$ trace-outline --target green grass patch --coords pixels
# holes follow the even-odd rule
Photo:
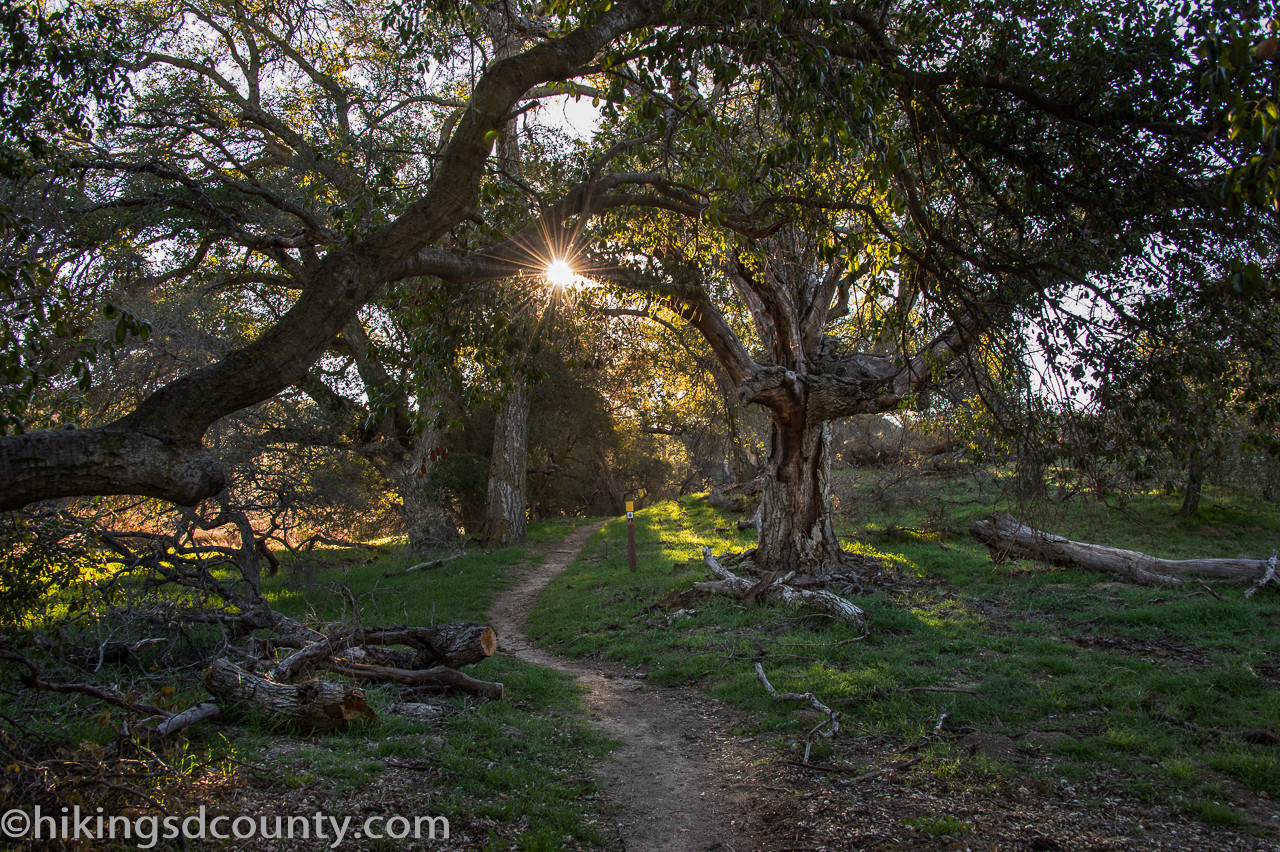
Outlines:
[[[857,631],[824,617],[761,604],[748,608],[729,598],[705,598],[691,604],[693,616],[676,617],[660,602],[709,576],[699,554],[704,543],[717,553],[751,546],[754,537],[736,532],[736,515],[722,514],[695,497],[659,504],[636,513],[639,570],[627,570],[625,522],[607,524],[571,569],[552,582],[527,624],[527,633],[542,645],[569,656],[598,654],[644,671],[655,684],[693,684],[751,714],[753,728],[797,756],[811,719],[769,699],[756,681],[752,663],[760,659],[778,691],[812,692],[843,713],[842,727],[852,735],[889,737],[925,749],[921,770],[991,778],[1006,772],[1030,773],[1024,761],[955,761],[951,744],[931,734],[944,711],[949,729],[971,728],[1015,739],[1047,731],[1060,735],[1050,744],[1028,746],[1024,753],[1048,756],[1056,778],[1088,779],[1103,771],[1141,798],[1211,801],[1202,767],[1224,773],[1257,791],[1275,795],[1277,764],[1272,748],[1242,742],[1229,731],[1280,727],[1280,701],[1276,701],[1280,646],[1274,590],[1246,599],[1241,588],[1218,586],[1212,595],[1195,583],[1175,590],[1126,586],[1101,575],[1018,563],[995,566],[967,533],[968,522],[990,511],[964,483],[932,482],[918,503],[883,507],[872,501],[874,483],[843,488],[843,504],[865,497],[869,508],[846,516],[842,529],[852,549],[884,558],[887,582],[871,581],[856,601],[870,614],[871,636],[855,642]],[[1199,529],[1171,517],[1178,502],[1162,495],[1131,495],[1122,511],[1099,512],[1095,503],[1052,507],[1060,523],[1043,525],[1055,532],[1168,556],[1265,555],[1280,542],[1280,522],[1273,506],[1251,514],[1218,503],[1231,496],[1213,492],[1206,511],[1231,534]],[[844,739],[821,759],[844,765],[857,764]],[[1198,817],[1210,822],[1227,818],[1210,809],[1187,805]]]

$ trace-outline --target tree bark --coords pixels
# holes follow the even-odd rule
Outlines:
[[[152,730],[155,735],[162,738],[174,735],[191,726],[205,720],[220,718],[222,714],[221,710],[217,704],[210,702],[205,702],[174,715],[160,723]]]
[[[478,680],[445,666],[439,666],[425,670],[410,670],[391,667],[367,665],[336,660],[329,665],[330,671],[373,682],[392,682],[413,686],[440,686],[496,700],[502,699],[504,692],[503,684]]]
[[[976,522],[970,530],[971,535],[990,549],[992,561],[999,562],[1009,557],[1031,559],[1055,565],[1080,568],[1111,574],[1125,580],[1142,584],[1165,583],[1181,583],[1180,577],[1195,577],[1240,582],[1254,582],[1265,576],[1269,563],[1265,560],[1216,558],[1187,560],[1162,559],[1138,552],[1074,541],[1034,529],[1021,523],[1006,513],[997,513],[989,519]]]
[[[427,426],[413,441],[407,464],[396,479],[396,486],[401,498],[403,524],[411,548],[420,551],[452,546],[458,542],[459,536],[457,527],[447,512],[431,496],[431,478],[442,446],[443,432],[434,426]],[[432,418],[437,410],[438,399],[428,397],[420,402],[420,417]]]
[[[479,662],[496,653],[498,642],[497,633],[487,625],[465,622],[425,627],[385,628],[365,632],[360,648],[369,651],[379,646],[407,645],[412,656],[396,665],[402,668],[424,669],[439,665],[457,668]]]
[[[820,572],[821,566],[840,561],[843,554],[833,529],[833,512],[828,484],[830,465],[830,441],[826,423],[807,424],[801,411],[788,418],[774,417],[770,431],[770,447],[759,522],[758,562],[771,570]]]
[[[519,378],[499,408],[494,429],[494,438],[488,486],[485,523],[482,535],[483,541],[506,544],[525,540],[527,524],[526,491],[528,444],[529,393],[525,381]]]
[[[376,714],[367,703],[361,690],[339,682],[314,680],[298,685],[277,684],[249,672],[224,659],[218,659],[205,671],[202,681],[221,706],[233,706],[262,717],[269,721],[281,721],[290,723],[305,731],[320,731],[344,728],[358,720],[376,718]]]
[[[1200,504],[1205,466],[1200,456],[1194,456],[1188,466],[1184,495],[1184,500],[1177,514],[1179,517],[1188,518],[1193,517],[1197,514]]]

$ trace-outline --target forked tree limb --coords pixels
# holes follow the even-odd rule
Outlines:
[[[1274,550],[1267,564],[1267,569],[1261,578],[1244,593],[1246,598],[1252,597],[1255,594],[1264,586],[1270,583],[1277,581],[1277,558],[1280,552]]]
[[[827,719],[810,730],[807,735],[803,763],[808,766],[814,736],[831,739],[839,734],[839,713],[833,710],[819,700],[810,691],[803,694],[793,693],[779,693],[768,680],[761,663],[757,662],[755,668],[758,680],[769,694],[777,701],[808,703],[811,708],[826,715]],[[826,731],[821,730],[824,726],[828,727]]]
[[[19,680],[28,688],[65,694],[79,694],[86,695],[130,712],[155,716],[170,716],[169,712],[153,705],[133,702],[113,690],[106,690],[91,684],[49,682],[41,678],[39,668],[35,662],[21,654],[0,650],[0,659],[11,661],[24,666],[29,671],[18,675]]]
[[[988,519],[976,522],[970,529],[971,535],[989,548],[993,562],[1001,562],[1008,558],[1034,560],[1065,567],[1077,567],[1109,574],[1139,584],[1179,584],[1183,576],[1239,582],[1256,582],[1264,577],[1269,566],[1268,560],[1216,558],[1185,560],[1162,559],[1139,552],[1074,541],[1029,527],[1006,513],[995,513]]]

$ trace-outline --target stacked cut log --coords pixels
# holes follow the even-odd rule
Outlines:
[[[463,622],[426,627],[384,627],[338,631],[302,645],[267,668],[265,676],[224,659],[216,660],[206,671],[202,681],[214,699],[164,720],[154,731],[158,736],[170,736],[196,722],[224,715],[223,710],[232,709],[269,721],[282,722],[307,732],[344,728],[357,721],[377,718],[361,689],[346,682],[310,678],[298,683],[289,682],[305,671],[324,671],[371,683],[393,682],[414,686],[438,687],[493,699],[503,698],[503,684],[478,680],[458,671],[457,667],[474,664],[494,654],[497,648],[497,634],[487,625]]]

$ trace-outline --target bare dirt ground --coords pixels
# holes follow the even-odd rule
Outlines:
[[[521,628],[546,584],[569,567],[601,523],[580,528],[549,554],[543,565],[498,599],[488,613],[489,622],[499,635],[499,651],[530,663],[570,673],[585,687],[584,702],[598,730],[621,744],[599,771],[615,829],[614,838],[622,849],[637,852],[685,852],[689,850],[782,849],[773,839],[749,828],[743,819],[757,801],[769,796],[768,785],[777,783],[776,771],[763,767],[764,755],[731,733],[740,715],[727,706],[686,689],[652,687],[633,672],[595,662],[569,661],[531,646]]]

